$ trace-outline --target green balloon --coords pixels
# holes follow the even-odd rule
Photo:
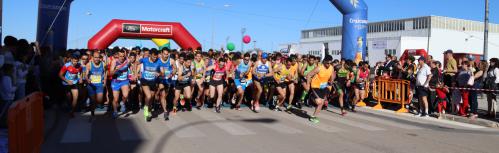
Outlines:
[[[234,43],[229,43],[227,44],[227,48],[230,52],[231,51],[235,50],[235,46]]]

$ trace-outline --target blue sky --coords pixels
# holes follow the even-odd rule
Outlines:
[[[68,42],[68,48],[86,48],[87,41],[113,18],[153,21],[172,21],[181,22],[198,40],[206,48],[219,48],[225,45],[227,38],[236,44],[236,49],[240,49],[242,27],[246,28],[246,34],[250,35],[256,42],[256,47],[267,50],[278,49],[278,44],[290,42],[298,42],[300,37],[300,30],[341,25],[341,15],[328,0],[186,0],[74,0],[71,7]],[[484,0],[365,0],[369,7],[369,21],[378,21],[432,15],[445,16],[482,21],[484,16]],[[3,0],[3,36],[10,35],[34,41],[36,34],[38,0]],[[141,40],[121,39],[112,44],[122,46],[134,46],[138,44],[149,47],[155,46],[151,41]],[[499,0],[490,0],[490,23],[499,23]],[[246,48],[253,47],[253,43],[244,47]],[[93,15],[87,15],[88,11]],[[212,43],[212,33],[214,38]]]

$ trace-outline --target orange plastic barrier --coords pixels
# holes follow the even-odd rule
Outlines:
[[[24,98],[15,102],[11,106],[8,111],[8,138],[9,152],[14,153],[35,153],[40,152],[41,146],[43,142],[44,119],[43,118],[43,94],[40,92],[35,92]]]
[[[405,108],[405,104],[407,104],[409,100],[408,98],[409,96],[410,85],[409,81],[405,80],[395,79],[376,79],[374,82],[372,91],[372,95],[375,100],[377,100],[377,104],[372,108],[377,109],[383,109],[381,103],[382,102],[386,102],[400,104],[401,108],[395,112],[400,113],[404,113],[409,111]]]
[[[369,97],[370,88],[370,84],[369,82],[365,82],[365,91],[364,95],[365,93],[364,97]],[[362,100],[360,101],[355,105],[359,107],[364,107],[368,105]]]

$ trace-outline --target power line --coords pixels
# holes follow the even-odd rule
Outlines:
[[[287,20],[291,21],[302,22],[307,21],[307,22],[326,23],[330,23],[330,21],[313,21],[309,19],[308,20],[304,19],[294,18],[278,16],[273,16],[269,15],[259,14],[254,13],[246,12],[231,10],[220,8],[210,6],[202,5],[194,3],[187,2],[183,1],[175,0],[169,0],[172,2],[183,5],[191,6],[208,9],[225,12],[229,13],[246,15],[253,16],[269,18],[274,19]]]
[[[307,28],[310,21],[318,5],[319,1],[320,0],[316,0],[316,2],[307,20],[304,28]]]

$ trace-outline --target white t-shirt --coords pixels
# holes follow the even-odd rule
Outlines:
[[[431,72],[431,68],[426,64],[423,64],[421,68],[418,71],[416,75],[417,82],[416,83],[417,86],[425,86],[425,83],[428,77],[428,76],[432,74]]]
[[[498,77],[499,73],[499,68],[495,68],[493,71],[489,71],[487,74],[487,76],[491,76],[494,77],[495,75],[496,78],[495,83],[498,84],[499,82],[499,75]]]

